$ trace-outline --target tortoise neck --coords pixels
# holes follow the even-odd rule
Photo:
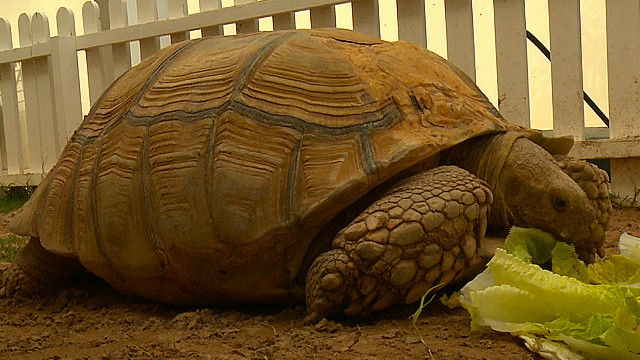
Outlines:
[[[512,217],[500,186],[500,176],[507,158],[515,141],[524,135],[514,132],[509,132],[503,134],[484,136],[472,139],[454,148],[446,155],[445,160],[448,163],[459,166],[469,171],[481,179],[487,182],[493,193],[493,201],[490,212],[489,221],[489,226],[505,229],[509,229]]]

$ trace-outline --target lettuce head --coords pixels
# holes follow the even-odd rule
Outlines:
[[[572,245],[556,241],[550,235],[534,229],[517,229],[512,229],[503,248],[497,249],[486,270],[462,288],[460,302],[471,314],[473,328],[490,328],[522,337],[529,348],[549,359],[640,359],[640,258],[618,255],[611,256],[588,266],[579,260]],[[640,239],[635,239],[639,246],[627,245],[639,254]]]

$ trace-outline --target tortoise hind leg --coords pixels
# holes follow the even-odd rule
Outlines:
[[[16,295],[27,296],[49,293],[58,288],[71,282],[85,271],[79,261],[73,258],[61,257],[54,254],[43,248],[38,238],[30,238],[25,246],[18,254],[16,258],[5,272],[2,278],[2,285],[0,288],[0,296],[11,297]]]
[[[485,234],[489,206],[492,200],[492,194],[486,183],[465,170],[452,166],[442,166],[417,175],[398,185],[368,208],[336,236],[333,242],[334,249],[320,255],[313,263],[308,273],[306,287],[307,323],[317,322],[324,317],[341,311],[350,316],[362,316],[388,307],[395,303],[412,303],[418,300],[431,288],[444,286],[464,275],[477,263],[478,249]]]

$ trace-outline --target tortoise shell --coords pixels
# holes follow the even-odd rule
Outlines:
[[[27,204],[17,213],[9,226],[18,234],[39,237],[44,248],[58,255],[77,258],[86,268],[120,290],[171,303],[227,303],[236,301],[270,303],[301,300],[303,287],[295,281],[306,269],[303,262],[317,234],[340,212],[384,182],[414,166],[422,166],[441,151],[478,135],[508,131],[509,126],[470,79],[437,55],[407,42],[386,42],[345,30],[328,29],[261,33],[241,36],[204,38],[169,46],[121,76],[102,96],[69,141],[57,163]]]

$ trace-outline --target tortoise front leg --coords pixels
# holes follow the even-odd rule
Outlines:
[[[306,291],[307,313],[306,322],[312,323],[332,314],[342,311],[349,316],[360,316],[384,309],[399,301],[409,304],[418,300],[430,289],[435,286],[441,287],[464,275],[476,260],[478,245],[484,237],[492,194],[486,183],[465,170],[452,166],[442,166],[415,176],[397,186],[373,204],[336,236],[333,242],[333,249],[320,255],[312,265],[307,276]]]
[[[84,273],[84,268],[77,259],[57,256],[43,248],[38,238],[30,238],[25,247],[18,254],[16,258],[8,269],[4,272],[0,289],[0,296],[11,297],[15,295],[28,296],[42,294],[50,292],[72,281],[79,275]]]
[[[603,247],[605,239],[605,233],[608,228],[609,221],[612,211],[612,207],[609,195],[609,178],[607,173],[599,168],[595,165],[585,161],[562,155],[553,155],[556,161],[562,170],[574,180],[583,190],[586,194],[592,207],[596,210],[596,218],[590,225],[590,232],[588,238],[581,243],[576,245],[576,250],[582,258],[592,263],[595,259],[596,252],[601,257],[605,256]]]

